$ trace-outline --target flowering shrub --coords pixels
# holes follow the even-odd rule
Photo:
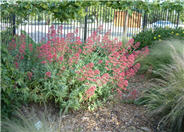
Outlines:
[[[156,43],[164,40],[173,39],[175,39],[184,40],[184,29],[180,28],[172,29],[174,28],[155,28],[157,29],[152,30],[154,29],[149,29],[145,31],[141,32],[140,33],[133,37],[135,41],[135,43],[138,42],[142,43],[141,44],[139,48],[137,49],[140,49],[146,46],[150,47],[148,48],[153,47],[151,46],[158,44]]]
[[[139,47],[140,43],[134,45],[134,40],[132,39],[125,45],[117,40],[110,40],[109,37],[110,31],[108,32],[102,37],[97,33],[101,30],[101,26],[87,39],[86,43],[82,43],[79,36],[77,38],[77,30],[73,33],[69,33],[66,38],[60,37],[62,32],[62,27],[59,27],[56,31],[53,25],[48,32],[48,41],[41,44],[34,45],[25,43],[25,36],[21,35],[17,42],[13,40],[9,45],[9,53],[14,56],[14,66],[21,71],[25,72],[26,74],[25,82],[30,91],[29,101],[30,100],[42,102],[44,101],[53,100],[60,105],[61,109],[66,112],[70,109],[78,109],[84,106],[92,110],[103,101],[106,101],[111,94],[117,93],[121,96],[128,86],[128,78],[133,77],[140,67],[140,63],[136,63],[136,58],[147,55],[149,51],[147,47],[134,51]]]

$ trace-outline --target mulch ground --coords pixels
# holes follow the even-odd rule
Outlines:
[[[72,112],[67,115],[59,117],[56,118],[60,119],[56,121],[60,121],[59,124],[63,131],[68,132],[155,132],[153,124],[153,120],[149,117],[144,106],[138,106],[134,104],[132,104],[122,103],[128,98],[129,94],[127,96],[119,98],[115,97],[112,101],[108,102],[103,106],[99,108],[92,112],[87,110],[79,111]],[[136,77],[130,80],[129,86],[128,90],[132,90],[136,89],[138,91],[136,97],[140,96],[142,90],[149,87],[149,83],[145,80],[143,76],[136,76]],[[43,109],[43,107],[37,105],[33,105],[31,106],[35,109]],[[54,110],[53,114],[57,115],[57,110]],[[51,106],[46,108],[51,108],[53,112],[53,107]]]

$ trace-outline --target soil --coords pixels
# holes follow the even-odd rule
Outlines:
[[[135,99],[141,95],[142,94],[142,90],[146,88],[149,88],[149,84],[147,80],[141,75],[139,75],[129,81],[129,85],[128,89],[129,91],[136,90],[136,94],[132,97],[128,94],[120,98],[115,96],[113,100],[108,102],[103,106],[99,108],[92,112],[87,110],[83,110],[79,111],[71,112],[67,115],[62,116],[58,116],[59,110],[60,109],[54,108],[56,107],[51,104],[50,106],[47,106],[47,108],[51,109],[51,115],[55,115],[57,119],[57,123],[58,123],[63,132],[156,132],[154,128],[155,120],[149,117],[149,114],[144,106],[140,106],[133,104],[126,100],[133,99]],[[33,108],[39,111],[43,111],[44,107],[40,105],[34,104],[30,104]],[[23,107],[24,110],[29,107],[30,109],[30,106],[25,106],[27,107]]]

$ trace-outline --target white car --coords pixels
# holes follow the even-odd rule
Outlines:
[[[178,25],[176,24],[174,24],[169,21],[158,21],[149,25],[151,26],[149,27],[154,28],[161,27],[166,28],[164,27],[174,28]]]

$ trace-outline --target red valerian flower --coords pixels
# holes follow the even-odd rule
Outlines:
[[[15,65],[18,70],[19,66],[18,62],[15,62]]]
[[[48,77],[51,77],[51,72],[47,72],[44,74]]]
[[[32,53],[33,48],[32,44],[29,44],[29,49]]]
[[[96,86],[93,86],[91,87],[85,92],[87,96],[87,98],[89,98],[94,95],[96,88]]]
[[[47,61],[43,61],[40,63],[44,64],[48,62]]]
[[[104,61],[100,60],[99,59],[98,64],[100,64]]]

